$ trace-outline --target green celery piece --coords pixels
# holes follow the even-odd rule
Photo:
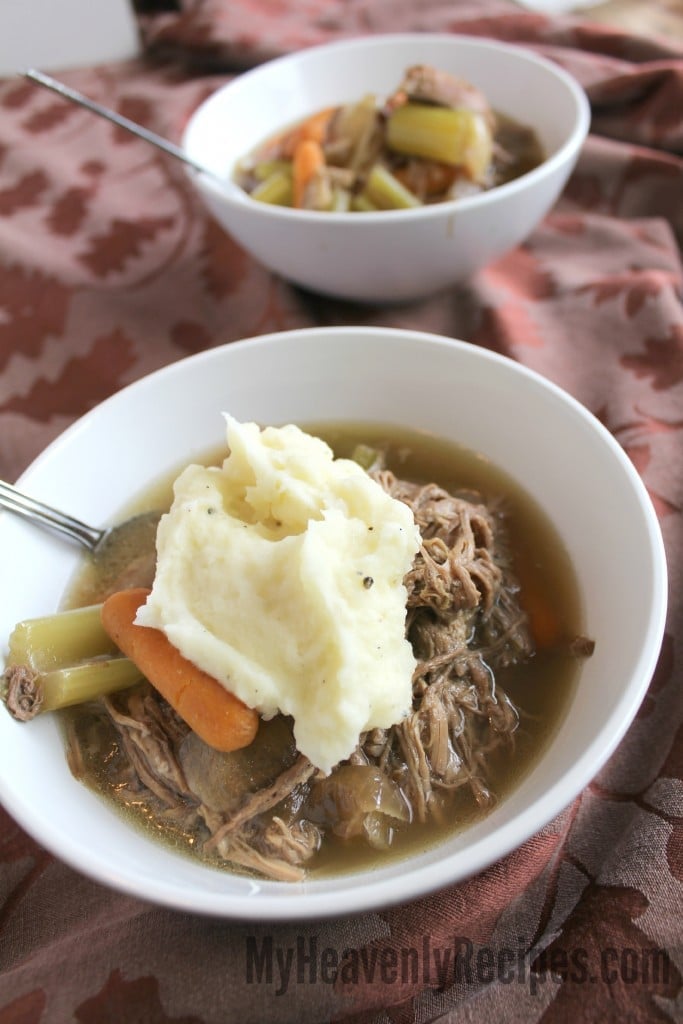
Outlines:
[[[418,207],[422,205],[419,199],[411,192],[385,167],[381,164],[375,164],[370,171],[363,194],[379,209],[402,209]]]
[[[465,166],[474,180],[480,180],[492,158],[492,140],[491,133],[483,117],[477,113],[464,109],[454,109],[419,103],[407,103],[393,111],[387,122],[387,144],[393,151],[406,155],[429,159],[456,166]]]

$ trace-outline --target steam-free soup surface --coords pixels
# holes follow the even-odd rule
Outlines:
[[[492,506],[504,523],[513,574],[521,583],[521,602],[541,599],[556,628],[556,642],[538,649],[521,663],[496,668],[494,692],[506,695],[519,718],[509,737],[482,753],[484,788],[458,784],[436,786],[432,812],[421,817],[414,806],[408,815],[394,792],[388,793],[372,771],[358,772],[355,764],[338,773],[338,786],[307,779],[273,809],[291,821],[305,808],[315,830],[325,821],[324,837],[306,866],[308,875],[343,872],[381,863],[388,857],[402,857],[432,846],[477,819],[506,797],[541,754],[558,727],[571,696],[579,665],[570,639],[581,634],[580,610],[573,571],[555,530],[528,496],[500,469],[481,456],[435,438],[403,429],[366,424],[318,424],[306,428],[328,441],[338,456],[351,456],[359,444],[384,451],[387,469],[400,480],[437,484],[446,491]],[[225,866],[219,844],[205,844],[194,820],[189,828],[182,814],[159,805],[159,801],[131,783],[125,767],[121,733],[100,708],[91,706],[73,709],[64,715],[73,763],[85,782],[117,805],[130,821],[188,853]],[[223,817],[236,813],[252,793],[272,784],[282,765],[292,765],[296,757],[290,721],[281,717],[262,724],[256,741],[243,751],[217,757],[192,735],[181,738],[180,764],[195,793]],[[133,544],[95,572],[90,565],[79,574],[68,594],[69,605],[93,603],[118,586],[117,579],[130,580],[130,564],[146,555]],[[329,826],[349,794],[373,807],[373,801],[384,807],[388,816],[370,835],[353,835],[353,828]],[[170,481],[164,481],[141,496],[129,513],[147,507],[168,507],[171,499]],[[257,871],[246,856],[238,870]],[[205,461],[221,460],[224,452]],[[148,550],[149,538],[141,543]]]

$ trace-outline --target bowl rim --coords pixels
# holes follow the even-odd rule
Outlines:
[[[230,176],[223,186],[215,175],[187,168],[186,172],[202,189],[232,204],[247,208],[256,216],[320,225],[356,225],[353,231],[376,222],[387,224],[397,220],[402,223],[417,219],[424,221],[470,210],[499,201],[531,188],[539,181],[551,175],[580,149],[590,129],[591,111],[587,94],[576,78],[560,65],[523,45],[499,41],[491,38],[452,33],[424,33],[405,32],[352,37],[310,47],[274,58],[244,72],[220,87],[196,107],[188,119],[181,136],[180,146],[195,162],[199,157],[192,150],[191,137],[208,107],[226,93],[247,88],[253,79],[319,54],[400,44],[454,44],[473,49],[507,52],[523,61],[542,68],[565,86],[575,105],[574,123],[568,136],[556,151],[536,167],[514,179],[478,194],[408,209],[372,211],[339,212],[302,210],[262,203],[252,199]]]
[[[667,609],[667,570],[663,540],[656,512],[642,480],[626,453],[606,427],[583,405],[568,392],[538,372],[505,355],[456,339],[416,329],[376,326],[318,327],[293,329],[240,339],[179,359],[141,377],[108,397],[60,433],[31,463],[18,478],[19,486],[46,462],[60,455],[61,447],[98,416],[103,408],[125,401],[127,394],[181,373],[188,364],[209,366],[225,357],[226,351],[285,344],[288,338],[319,345],[321,337],[373,336],[448,347],[520,375],[555,397],[596,432],[615,457],[632,487],[645,523],[653,560],[655,601],[650,611],[647,634],[638,663],[631,672],[632,685],[592,744],[582,751],[569,773],[491,833],[465,844],[468,854],[476,859],[476,868],[452,868],[462,856],[462,848],[445,852],[439,862],[447,869],[437,873],[432,862],[411,866],[411,856],[392,862],[397,870],[380,878],[370,869],[336,879],[315,879],[301,883],[259,882],[254,886],[245,885],[240,892],[203,891],[199,898],[193,889],[181,893],[162,878],[153,878],[154,891],[143,894],[133,877],[111,865],[84,863],[84,844],[65,832],[41,831],[41,821],[11,783],[0,775],[0,798],[5,808],[28,833],[78,872],[119,891],[164,906],[206,916],[237,920],[272,921],[320,919],[359,913],[415,899],[478,874],[525,843],[571,803],[602,768],[626,733],[650,684],[660,650]],[[404,876],[410,876],[409,891],[401,887]]]

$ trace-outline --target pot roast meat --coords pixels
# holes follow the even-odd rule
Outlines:
[[[7,708],[14,718],[21,722],[29,721],[37,715],[40,711],[43,699],[40,687],[36,685],[36,673],[26,665],[12,665],[5,669],[2,680],[6,693],[4,698]]]
[[[410,506],[423,539],[422,547],[405,581],[408,592],[408,608],[428,606],[451,617],[454,611],[480,609],[490,611],[501,584],[502,572],[494,557],[494,525],[490,511],[484,506],[456,497],[434,484],[422,485],[398,479],[391,471],[384,469],[373,474],[387,492]]]
[[[232,817],[249,798],[267,790],[275,784],[282,772],[295,762],[297,753],[290,720],[282,716],[261,723],[255,738],[249,746],[232,752],[219,752],[208,746],[192,731],[182,740],[179,750],[179,759],[190,787],[204,805],[226,818]]]
[[[178,742],[188,730],[166,702],[162,702],[150,691],[146,692],[130,691],[118,701],[114,698],[104,697],[102,701],[119,735],[122,746],[141,783],[169,808],[178,808],[187,800],[196,805],[197,800],[187,783],[177,756]]]
[[[494,115],[489,103],[483,93],[469,82],[450,73],[428,65],[418,64],[408,68],[397,91],[398,95],[404,95],[412,101],[428,103],[453,109],[466,109],[484,116],[489,123],[493,123]]]
[[[403,787],[416,819],[423,822],[439,811],[439,792],[467,786],[478,805],[485,807],[495,800],[487,782],[487,758],[499,745],[511,743],[518,724],[517,710],[494,678],[494,669],[525,660],[534,652],[525,614],[517,601],[518,587],[512,572],[506,545],[502,511],[489,508],[475,496],[457,497],[434,484],[419,484],[401,480],[388,470],[381,468],[372,473],[389,493],[410,505],[424,542],[405,581],[408,592],[407,634],[418,662],[413,679],[413,709],[408,718],[390,729],[380,746],[375,735],[365,739],[363,748],[370,761],[378,764]]]
[[[291,881],[304,877],[303,864],[318,850],[322,836],[315,825],[297,816],[302,800],[295,800],[296,792],[316,771],[307,759],[299,755],[282,771],[282,751],[292,751],[291,728],[280,720],[264,730],[259,765],[254,751],[251,755],[252,771],[246,770],[242,751],[227,754],[213,750],[192,734],[166,701],[145,683],[138,688],[97,701],[99,712],[106,718],[118,741],[108,751],[110,786],[122,802],[144,803],[150,817],[167,824],[175,824],[198,843],[206,855],[233,864],[273,879]],[[83,730],[69,729],[69,764],[77,768],[77,777],[83,777],[83,764],[92,759]],[[196,777],[198,764],[208,776],[213,774],[213,785],[197,786]],[[263,777],[271,779],[268,785],[263,785]],[[279,766],[274,752],[280,752]],[[276,807],[281,813],[269,814]]]
[[[225,860],[233,865],[237,865],[276,881],[296,882],[305,879],[305,863],[319,850],[321,835],[316,826],[304,819],[289,825],[275,815],[270,824],[260,831],[239,832],[223,839],[218,847]]]
[[[270,810],[291,795],[296,787],[307,782],[317,770],[304,755],[300,755],[294,763],[282,772],[271,786],[260,789],[249,795],[240,808],[231,815],[227,819],[207,844],[207,850],[213,849],[227,836],[266,811]]]

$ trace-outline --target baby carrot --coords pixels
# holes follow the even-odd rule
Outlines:
[[[283,156],[291,158],[300,142],[304,140],[312,140],[322,145],[325,140],[328,125],[335,108],[329,107],[315,113],[283,135],[280,142],[280,151]]]
[[[334,109],[330,107],[317,112],[305,120],[300,126],[301,137],[313,140],[321,144],[324,142],[328,124]]]
[[[521,584],[520,595],[520,602],[527,614],[532,637],[538,650],[549,650],[558,644],[562,638],[562,625],[555,610],[551,605],[539,585],[538,581],[530,574],[525,573],[520,577],[518,567],[517,574]]]
[[[305,138],[296,145],[293,158],[293,192],[294,206],[301,209],[304,205],[306,189],[316,173],[324,167],[325,161],[324,155],[321,145],[313,139]]]
[[[209,745],[221,751],[237,750],[250,744],[256,735],[259,719],[257,712],[247,706],[212,677],[188,660],[170,642],[161,630],[135,624],[136,611],[145,601],[150,591],[142,587],[115,592],[104,601],[101,611],[102,625],[117,646],[139,669],[148,680],[172,706],[194,732]]]

